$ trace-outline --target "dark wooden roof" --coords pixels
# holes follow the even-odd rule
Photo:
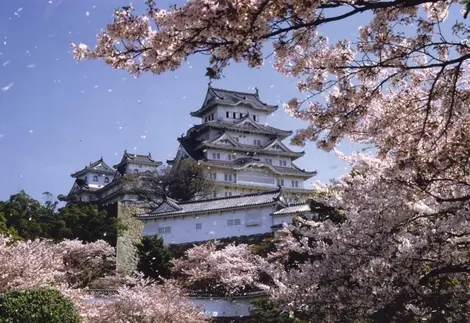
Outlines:
[[[213,106],[219,104],[230,105],[234,106],[242,104],[248,105],[255,109],[264,111],[272,113],[278,109],[278,105],[268,105],[260,100],[258,92],[252,93],[234,91],[214,88],[209,86],[204,102],[201,108],[197,111],[191,112],[191,116],[197,117],[201,117],[205,113]]]
[[[125,150],[122,158],[120,162],[116,165],[114,165],[115,168],[119,168],[119,167],[129,163],[134,163],[138,164],[149,165],[158,167],[163,163],[159,161],[156,161],[152,158],[150,153],[147,155],[135,154],[131,154],[126,151],[128,150]]]
[[[105,163],[102,157],[100,159],[86,166],[82,169],[72,174],[71,173],[71,177],[76,177],[84,174],[88,172],[92,172],[101,174],[112,175],[115,173],[115,169],[112,168]]]
[[[235,123],[231,122],[226,122],[219,120],[215,120],[213,121],[209,121],[202,124],[196,125],[189,129],[187,133],[189,136],[192,131],[200,132],[210,128],[217,129],[226,130],[230,130],[238,132],[263,134],[276,136],[283,140],[291,135],[292,135],[292,131],[284,130],[269,126],[260,124],[257,124],[258,128],[247,127],[239,126],[240,122]],[[249,116],[245,116],[241,121]]]
[[[281,189],[276,189],[278,190],[259,193],[249,194],[218,198],[199,200],[179,203],[168,198],[164,201],[153,211],[149,213],[137,215],[138,218],[144,219],[171,216],[181,216],[193,214],[213,212],[251,207],[256,207],[273,204],[280,203],[280,198],[282,195]],[[169,207],[162,207],[164,203],[169,204]]]

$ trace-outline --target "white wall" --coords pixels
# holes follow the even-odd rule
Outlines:
[[[87,172],[86,174],[79,177],[81,179],[85,180],[85,176],[87,179],[86,181],[90,187],[96,187],[100,188],[108,184],[108,183],[105,183],[105,179],[107,176],[109,183],[114,179],[114,175],[106,175],[95,172]],[[93,181],[94,176],[96,176],[98,181]]]
[[[254,146],[254,141],[255,139],[260,140],[261,146],[264,146],[268,144],[271,140],[268,135],[258,134],[250,134],[239,132],[231,131],[227,132],[234,138],[236,137],[239,138],[238,141],[241,144]]]
[[[209,240],[235,236],[260,234],[270,232],[273,221],[270,214],[274,211],[273,206],[256,209],[254,208],[246,210],[227,211],[222,213],[213,213],[206,215],[202,215],[148,220],[144,222],[143,236],[160,235],[166,244],[173,244]],[[254,226],[247,226],[246,223],[248,218],[254,214],[259,217],[261,221],[260,225]],[[167,233],[158,233],[158,227],[171,227],[171,232]],[[240,225],[229,226],[227,221],[236,219],[240,219]],[[196,230],[196,224],[202,224],[202,229]]]
[[[191,302],[196,306],[198,306],[205,315],[209,317],[228,317],[245,316],[249,316],[251,310],[255,307],[250,303],[250,299],[237,299],[233,300],[219,299],[205,299],[191,298]]]
[[[127,166],[126,173],[131,174],[133,174],[135,169],[137,169],[140,174],[142,174],[146,172],[146,171],[155,172],[157,169],[157,167],[148,165],[144,165],[133,163],[129,163]]]

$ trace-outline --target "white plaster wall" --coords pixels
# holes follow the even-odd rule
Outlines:
[[[228,160],[228,152],[220,150],[212,149],[207,149],[206,154],[207,159],[210,160],[219,160],[224,161]],[[220,159],[213,159],[213,153],[219,153],[220,155]]]
[[[303,178],[288,176],[282,176],[282,177],[284,180],[284,187],[291,188],[297,188],[301,189],[304,188],[304,182]],[[298,187],[296,187],[292,186],[292,181],[298,181]]]
[[[246,218],[246,210],[229,211],[222,213],[212,213],[207,215],[203,215],[180,217],[161,219],[152,219],[144,222],[143,236],[147,236],[160,235],[166,244],[173,244],[209,240],[235,236],[259,234],[264,233],[271,232],[272,220],[271,214],[274,208],[272,206],[257,209],[256,210],[261,220],[261,224],[257,226],[246,226],[245,222]],[[171,232],[158,234],[158,227],[171,227]],[[240,219],[240,225],[228,226],[228,220],[234,220]],[[202,228],[198,230],[195,228],[198,223],[202,224]]]
[[[127,166],[126,172],[129,174],[133,174],[135,169],[137,169],[140,175],[146,172],[147,171],[154,172],[158,169],[154,166],[137,164],[135,163],[129,163]]]
[[[255,110],[245,106],[229,106],[219,105],[217,108],[218,113],[217,115],[219,120],[230,121],[235,122],[240,119],[239,118],[239,113],[243,113],[243,117],[244,116],[248,113],[251,115],[257,115],[259,119],[257,122],[263,124],[266,122],[266,118],[268,114],[267,112],[263,112],[258,110]],[[233,112],[237,112],[237,119],[233,119]],[[230,112],[230,118],[226,117],[226,111]]]
[[[282,216],[272,216],[273,224],[273,226],[283,224],[283,223],[290,224],[292,221],[292,215],[284,215]]]
[[[270,142],[269,136],[261,134],[250,134],[232,131],[227,132],[234,138],[236,137],[240,138],[238,140],[240,144],[254,146],[254,140],[256,139],[260,140],[261,144],[261,146],[264,146]]]
[[[202,299],[192,298],[191,301],[195,307],[199,307],[204,314],[209,317],[228,317],[245,316],[249,316],[251,311],[255,306],[251,304],[249,299],[237,299],[233,300],[219,299]]]
[[[112,181],[114,176],[112,175],[105,175],[100,173],[94,172],[89,172],[84,175],[80,176],[81,179],[85,180],[85,177],[87,177],[87,182],[90,187],[96,187],[100,188],[108,184],[108,183],[105,183],[105,178],[108,177],[109,183]],[[93,176],[97,176],[98,181],[97,182],[93,181]]]
[[[248,185],[263,186],[270,186],[274,187],[277,186],[276,178],[275,174],[269,169],[265,168],[254,168],[248,167],[244,169],[237,171],[237,183]]]
[[[272,161],[272,165],[275,166],[280,167],[284,167],[291,168],[292,166],[291,157],[284,156],[280,156],[263,154],[260,154],[255,157],[261,160],[261,161],[265,161],[265,159],[271,159]],[[280,166],[279,161],[280,160],[286,160],[286,166]]]

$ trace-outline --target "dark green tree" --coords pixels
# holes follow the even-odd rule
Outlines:
[[[0,211],[5,217],[7,226],[15,229],[20,237],[24,239],[35,239],[39,237],[47,237],[47,229],[40,224],[44,222],[53,214],[49,210],[45,208],[37,201],[33,199],[23,191],[20,192],[11,196],[9,200],[2,204]]]
[[[102,208],[95,204],[76,202],[70,203],[63,207],[57,210],[58,202],[54,200],[51,194],[47,192],[43,193],[45,200],[43,204],[27,195],[24,190],[11,196],[9,200],[0,203],[0,233],[16,232],[18,236],[24,239],[28,239],[45,238],[60,241],[66,239],[78,239],[85,242],[92,242],[102,239],[114,246],[116,245],[117,235],[117,219],[115,215]],[[5,223],[2,222],[2,214],[5,219]]]
[[[0,323],[37,323],[41,322],[48,323],[77,323],[81,322],[79,314],[72,301],[63,295],[58,291],[50,289],[39,288],[18,292],[10,292],[0,299]]]
[[[143,237],[140,244],[137,246],[139,261],[137,266],[137,270],[143,273],[145,276],[159,281],[161,277],[166,278],[170,277],[172,265],[171,261],[173,257],[171,253],[164,244],[162,238],[155,236],[150,237]]]
[[[93,242],[101,239],[114,246],[116,245],[117,235],[117,218],[113,214],[109,214],[105,208],[101,208],[95,204],[77,202],[73,202],[58,210],[54,223],[54,227],[51,233],[52,238],[56,240],[71,239],[78,239],[85,242]]]

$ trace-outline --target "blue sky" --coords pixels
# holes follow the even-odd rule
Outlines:
[[[118,162],[124,150],[137,153],[151,153],[155,159],[164,161],[173,158],[177,150],[177,138],[198,120],[189,116],[189,112],[199,108],[206,92],[208,80],[204,75],[208,65],[206,57],[193,57],[179,70],[158,76],[149,74],[136,79],[124,72],[113,70],[102,62],[96,61],[74,62],[70,52],[70,42],[94,44],[96,34],[111,20],[114,9],[129,2],[118,0],[50,0],[3,0],[0,17],[0,201],[22,189],[39,200],[42,192],[49,191],[55,195],[68,193],[73,181],[70,174],[102,156],[108,164],[112,165]],[[272,104],[286,101],[297,95],[296,82],[275,72],[268,60],[262,69],[249,69],[243,64],[233,64],[224,72],[225,78],[214,83],[215,87],[246,91],[258,86],[262,100]],[[345,165],[332,154],[323,153],[311,143],[304,148],[294,147],[306,151],[306,155],[297,161],[297,165],[308,170],[318,170],[317,180],[328,180],[345,173]],[[294,120],[280,108],[268,121],[270,125],[284,129],[296,129],[305,125],[302,121]]]

